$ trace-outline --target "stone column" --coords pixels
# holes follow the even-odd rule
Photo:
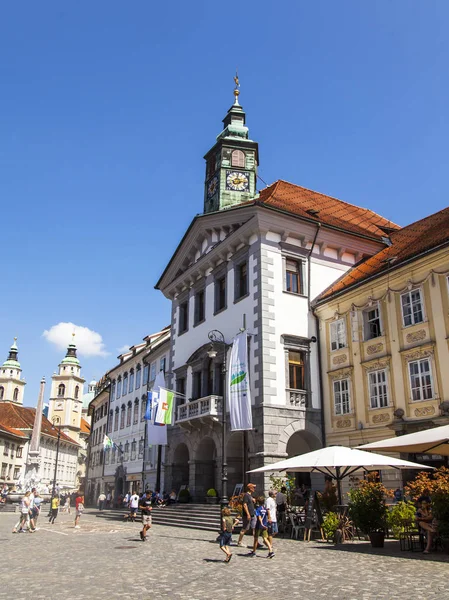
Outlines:
[[[33,429],[28,456],[28,460],[25,469],[25,489],[30,489],[33,487],[38,487],[40,480],[39,470],[40,466],[40,437],[41,433],[45,386],[45,377],[43,377],[40,383],[40,389],[36,411]]]

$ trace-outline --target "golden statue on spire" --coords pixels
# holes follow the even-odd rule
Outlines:
[[[240,93],[239,90],[240,85],[239,81],[238,72],[236,69],[236,74],[233,79],[234,79],[235,84],[234,93],[233,91],[235,98],[235,103],[238,104],[238,97]]]

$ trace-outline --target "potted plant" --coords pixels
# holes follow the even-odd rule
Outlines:
[[[364,534],[368,535],[371,542],[372,547],[383,547],[384,543],[385,531],[387,523],[387,513],[386,498],[393,493],[379,482],[375,480],[375,476],[369,476],[368,479],[360,481],[357,487],[349,491],[349,514],[354,523]]]
[[[181,489],[178,496],[178,502],[181,503],[187,503],[189,502],[191,497],[190,493],[188,489]]]
[[[209,504],[217,504],[218,502],[218,496],[217,491],[213,488],[211,488],[207,491],[206,496],[206,502]]]
[[[400,535],[416,527],[415,522],[415,517],[416,509],[413,502],[401,501],[391,508],[387,515],[387,523],[395,538],[400,538]]]
[[[323,523],[322,525],[322,529],[325,535],[327,541],[333,541],[338,528],[339,527],[340,519],[337,513],[330,511],[324,515]]]

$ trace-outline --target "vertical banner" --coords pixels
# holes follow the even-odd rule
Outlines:
[[[164,422],[160,423],[157,422],[156,417],[160,414],[161,392],[165,384],[165,377],[163,371],[160,371],[156,377],[151,393],[148,394],[148,402],[151,402],[149,412],[147,403],[147,412],[150,417],[147,422],[147,443],[150,445],[167,445],[167,428]],[[165,412],[162,408],[164,416],[165,416]]]
[[[248,369],[248,360],[247,356],[248,338],[247,333],[245,330],[234,338],[232,347],[228,383],[228,399],[230,414],[231,426],[231,430],[252,430],[252,416]]]

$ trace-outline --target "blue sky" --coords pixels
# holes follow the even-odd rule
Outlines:
[[[192,218],[203,209],[204,155],[221,129],[221,121],[232,102],[233,74],[238,65],[241,85],[241,96],[252,138],[260,143],[260,175],[266,183],[284,179],[372,209],[403,225],[446,206],[449,123],[448,35],[449,2],[404,0],[367,2],[327,0],[280,2],[262,0],[228,4],[209,2],[80,1],[75,4],[45,1],[39,2],[3,3],[0,22],[0,174],[2,272],[0,302],[0,360],[17,334],[23,372],[28,382],[25,404],[35,405],[41,375],[49,380],[64,352],[42,334],[59,323],[70,322],[98,333],[102,338],[90,344],[90,355],[81,356],[85,378],[99,377],[114,364],[119,349],[170,323],[170,304],[153,287]]]

